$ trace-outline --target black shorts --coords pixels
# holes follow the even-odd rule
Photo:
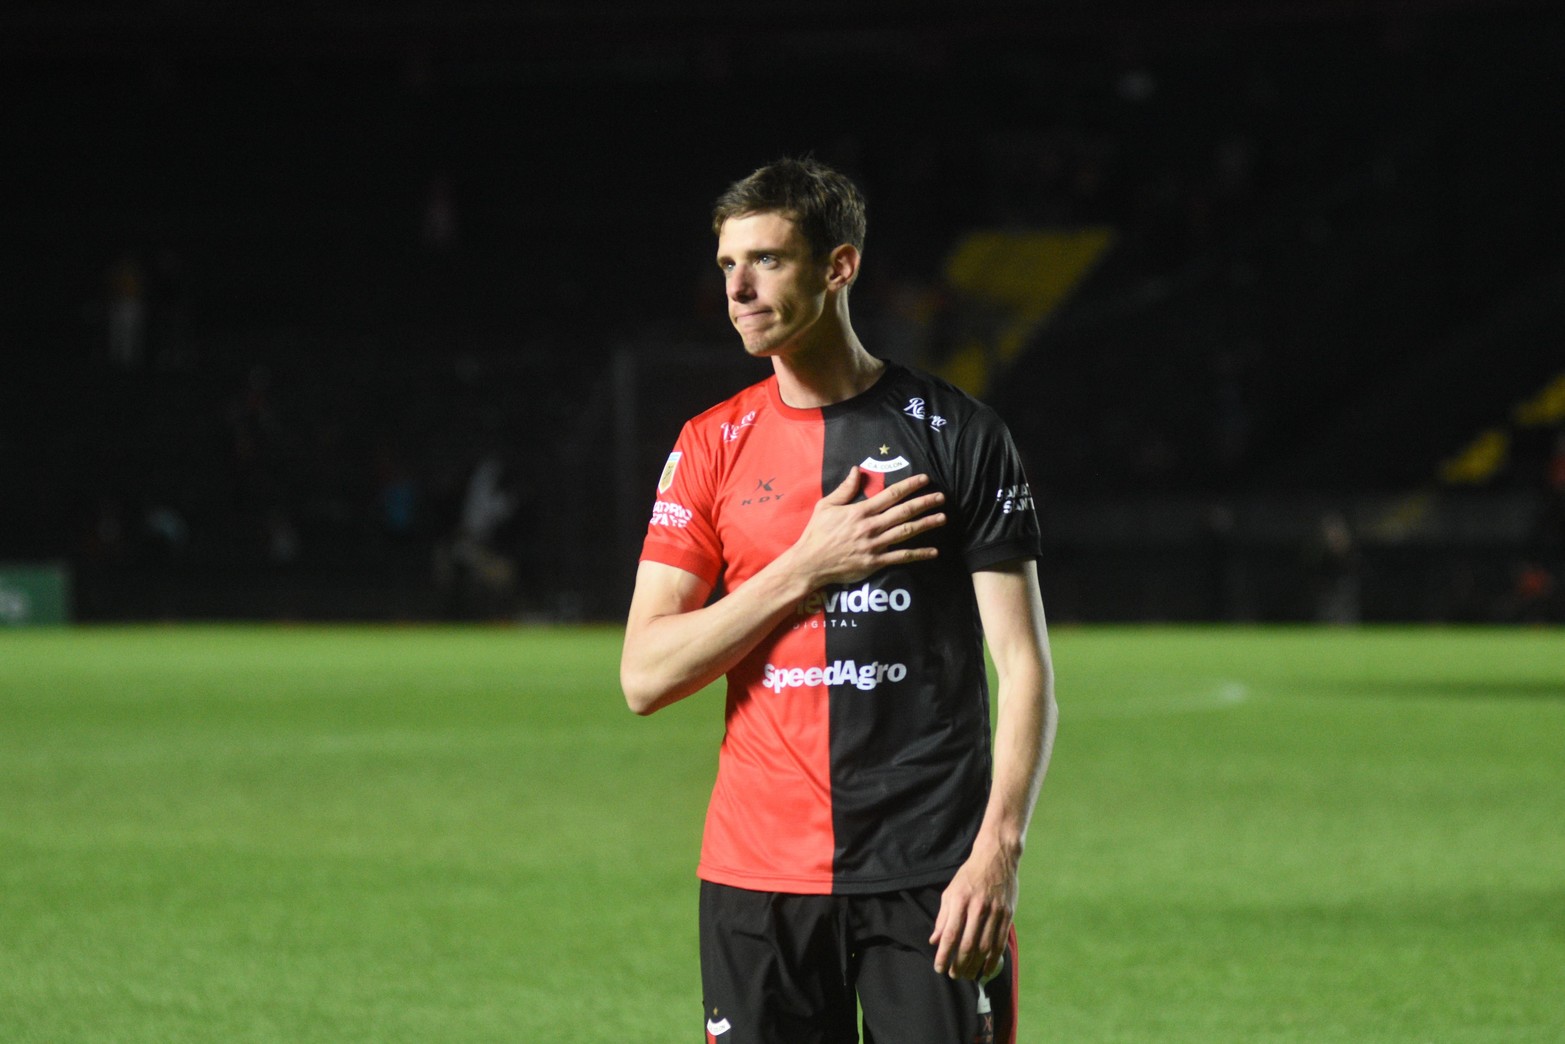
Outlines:
[[[859,1039],[856,1013],[862,1009],[864,1044],[1014,1044],[1016,1037],[1017,944],[1013,927],[1000,973],[982,986],[971,980],[954,981],[933,971],[935,947],[929,943],[943,888],[935,886],[875,895],[818,896],[751,891],[702,881],[700,893],[700,940],[706,1040],[711,1044],[855,1044]]]

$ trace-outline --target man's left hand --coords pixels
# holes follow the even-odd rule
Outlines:
[[[981,979],[994,973],[1005,951],[1017,901],[1019,856],[1007,853],[997,846],[984,846],[981,841],[944,891],[930,943],[937,946],[934,964],[935,971],[955,979]]]

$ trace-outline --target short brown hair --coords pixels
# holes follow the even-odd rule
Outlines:
[[[862,193],[848,177],[810,157],[799,159],[785,158],[763,166],[745,178],[734,183],[717,199],[713,212],[713,232],[717,234],[728,219],[761,213],[779,213],[797,224],[815,259],[823,259],[839,245],[850,244],[862,252],[866,230],[866,208]]]

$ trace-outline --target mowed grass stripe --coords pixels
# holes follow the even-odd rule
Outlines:
[[[711,690],[643,722],[625,711],[617,689],[617,629],[171,627],[0,633],[0,1039],[46,1041],[682,1041],[699,1038],[693,867],[721,729],[721,694]],[[1565,635],[1555,631],[1063,628],[1054,635],[1063,715],[1059,750],[1023,867],[1024,1041],[1515,1041],[1565,1040]]]

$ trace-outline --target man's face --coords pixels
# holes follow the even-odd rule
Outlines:
[[[792,220],[773,211],[730,218],[719,231],[717,261],[724,274],[729,316],[751,356],[771,356],[799,342],[823,314],[827,290],[826,265],[813,259],[802,235]]]

